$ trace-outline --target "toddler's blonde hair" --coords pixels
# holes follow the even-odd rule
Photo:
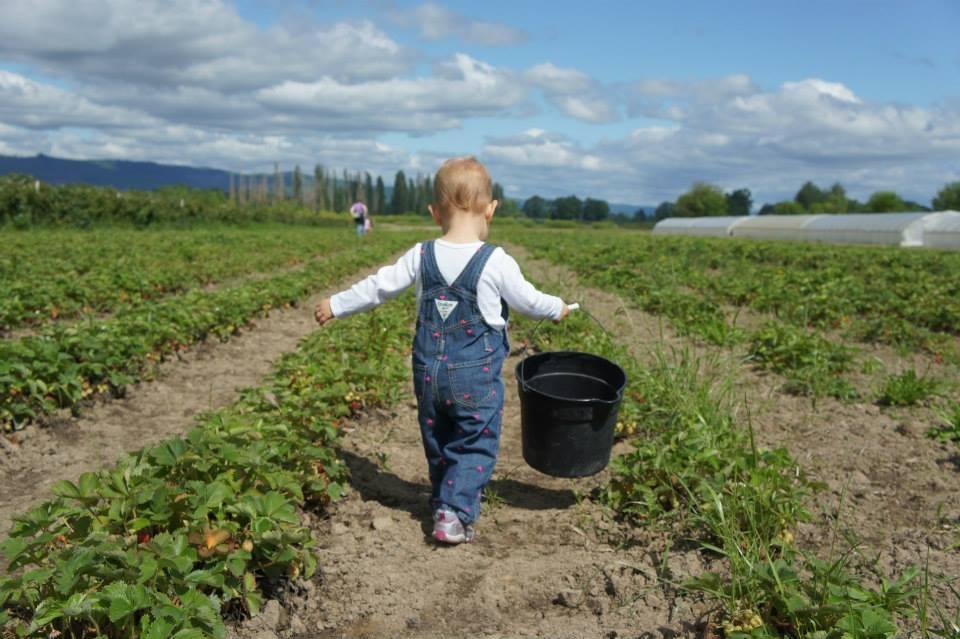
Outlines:
[[[483,213],[492,200],[492,180],[486,168],[472,155],[447,160],[437,172],[434,182],[434,203],[441,215],[445,216],[454,210],[463,210],[478,214]]]

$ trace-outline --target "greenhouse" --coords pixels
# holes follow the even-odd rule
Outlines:
[[[806,239],[803,234],[803,229],[805,225],[816,219],[825,216],[819,215],[766,215],[762,216],[752,216],[734,227],[732,233],[733,237],[741,237],[757,239],[780,240],[791,240]]]
[[[798,240],[848,244],[888,245],[910,247],[928,247],[960,250],[960,213],[952,211],[934,212],[799,215],[778,215],[735,217],[670,218],[657,223],[652,232],[656,234],[714,236],[728,236],[772,240]]]
[[[727,237],[731,235],[731,231],[739,224],[750,219],[749,216],[716,216],[714,217],[680,218],[667,218],[657,223],[653,229],[654,234],[686,235],[701,236],[716,236]]]
[[[946,211],[939,214],[938,218],[930,222],[926,227],[924,233],[924,246],[934,248],[960,250],[960,213],[953,211]]]
[[[801,239],[833,243],[893,245],[908,246],[923,246],[924,220],[931,214],[922,213],[878,213],[817,216],[803,227]]]

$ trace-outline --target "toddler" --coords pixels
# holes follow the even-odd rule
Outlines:
[[[416,283],[418,313],[413,348],[414,387],[418,405],[418,418],[432,489],[433,537],[440,542],[455,544],[472,541],[483,489],[489,481],[497,459],[504,398],[502,365],[509,350],[507,336],[508,306],[534,318],[563,319],[570,311],[562,299],[541,293],[525,280],[516,262],[500,248],[484,243],[498,202],[492,199],[492,181],[485,167],[472,157],[447,160],[436,174],[430,214],[443,231],[442,238],[417,244],[394,265],[386,266],[353,287],[319,303],[314,314],[319,324],[373,308]]]

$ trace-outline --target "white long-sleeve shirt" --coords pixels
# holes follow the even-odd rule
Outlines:
[[[490,256],[481,274],[477,287],[478,304],[484,319],[491,327],[504,328],[504,321],[501,315],[501,299],[518,312],[539,319],[544,318],[559,319],[565,305],[561,298],[541,293],[524,278],[516,261],[499,246]],[[422,281],[420,276],[421,244],[417,243],[394,264],[382,267],[377,272],[331,298],[331,309],[335,317],[340,318],[370,309],[398,295],[412,284],[416,284],[418,306],[422,292]],[[442,276],[448,284],[453,283],[483,243],[479,242],[460,244],[438,239],[434,244],[436,260]]]

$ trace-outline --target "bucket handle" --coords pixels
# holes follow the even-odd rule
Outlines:
[[[587,310],[581,308],[580,304],[575,302],[571,304],[567,305],[570,312],[579,310],[587,314],[604,332],[608,337],[613,338],[612,334],[608,331],[600,321]],[[532,344],[533,340],[541,325],[547,318],[542,318],[528,334],[524,351]],[[520,367],[520,383],[524,391],[527,392],[526,377],[524,371],[524,367],[527,356],[525,355],[521,361]]]

